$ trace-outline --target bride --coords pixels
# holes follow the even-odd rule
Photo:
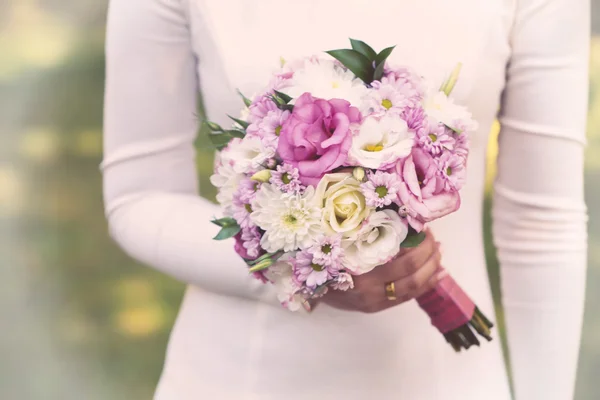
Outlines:
[[[586,115],[589,26],[589,2],[565,0],[438,0],[369,2],[365,0],[111,0],[108,23],[104,177],[106,212],[112,237],[132,257],[189,284],[170,340],[164,368],[155,396],[157,400],[238,399],[403,399],[414,400],[511,399],[509,381],[499,339],[456,355],[412,299],[435,284],[440,261],[484,312],[493,315],[493,304],[485,264],[482,230],[482,212],[487,134],[496,117],[502,125],[494,200],[494,238],[501,266],[502,289],[514,393],[517,400],[571,400],[573,396],[583,310],[586,257],[586,210],[583,198],[583,154]],[[209,220],[220,213],[218,207],[198,196],[194,143],[199,125],[195,117],[197,94],[201,91],[208,116],[217,122],[226,123],[220,116],[237,115],[240,104],[236,89],[249,94],[258,90],[281,60],[345,46],[349,37],[361,39],[377,48],[397,45],[389,61],[397,65],[409,65],[430,79],[441,82],[456,63],[463,62],[463,72],[453,95],[472,110],[481,130],[472,135],[468,185],[463,189],[461,211],[433,223],[426,242],[385,267],[359,278],[354,291],[324,298],[311,312],[291,313],[279,306],[271,286],[252,281],[230,242],[212,242],[215,231]],[[395,281],[398,300],[387,300],[384,285],[391,275]]]

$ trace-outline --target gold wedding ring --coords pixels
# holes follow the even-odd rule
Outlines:
[[[385,285],[385,291],[386,297],[389,301],[393,301],[397,299],[394,282],[390,282]]]

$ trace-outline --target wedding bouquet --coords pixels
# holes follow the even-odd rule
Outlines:
[[[348,290],[353,288],[353,277],[370,271],[397,256],[403,247],[415,247],[425,238],[424,225],[457,210],[460,205],[459,189],[464,185],[470,134],[477,126],[470,113],[449,97],[459,75],[460,64],[442,85],[436,87],[407,67],[393,67],[386,61],[394,47],[376,52],[364,42],[351,40],[352,48],[325,52],[330,56],[314,56],[283,63],[264,90],[250,100],[240,94],[246,106],[239,118],[230,117],[233,121],[231,128],[223,128],[214,122],[207,122],[212,142],[220,151],[211,181],[218,189],[218,199],[225,217],[212,221],[221,228],[215,240],[235,238],[235,250],[245,261],[251,274],[266,283],[275,285],[280,303],[291,310],[298,310],[310,298],[323,295],[327,290]],[[450,276],[445,276],[434,289],[416,300],[456,351],[480,343],[470,327],[489,340],[491,324]]]

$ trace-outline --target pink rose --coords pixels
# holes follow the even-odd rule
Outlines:
[[[424,224],[456,211],[460,206],[460,197],[458,191],[439,191],[438,179],[440,179],[435,161],[431,155],[419,148],[414,148],[410,155],[396,164],[396,170],[402,181],[398,190],[399,201],[408,208],[408,221],[413,228],[419,232],[423,229]]]
[[[305,93],[296,100],[292,114],[283,124],[279,140],[277,151],[283,161],[296,167],[299,172],[301,182],[306,185],[316,185],[322,176],[340,166],[346,161],[352,140],[350,125],[361,120],[360,112],[356,107],[352,107],[349,102],[339,99],[326,100],[313,98],[309,93]]]

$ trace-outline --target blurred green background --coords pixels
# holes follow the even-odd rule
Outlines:
[[[101,177],[98,169],[102,151],[103,42],[106,0],[7,0],[0,5],[0,211],[0,399],[150,399],[159,375],[168,336],[182,296],[183,285],[129,259],[109,240],[102,208]],[[585,323],[576,396],[578,400],[599,398],[597,381],[600,371],[600,190],[597,184],[600,174],[600,1],[595,1],[591,75],[588,154],[586,167],[587,201],[590,211],[589,277]],[[209,148],[201,139],[197,146],[204,156],[198,166],[204,183],[211,169]],[[497,294],[497,268],[487,230],[489,271]],[[489,177],[494,173],[495,139],[490,144]],[[209,184],[203,184],[204,196],[214,196]]]

